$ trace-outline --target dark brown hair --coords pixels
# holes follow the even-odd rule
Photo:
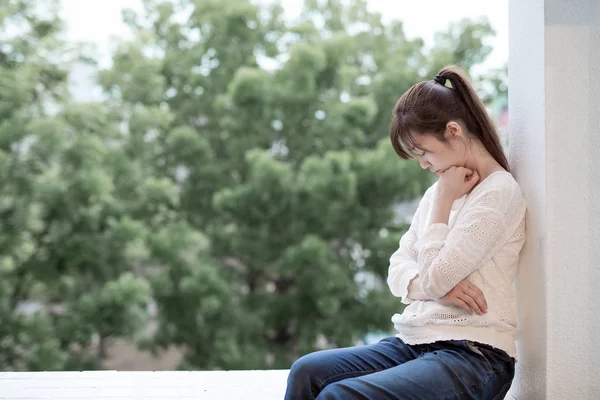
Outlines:
[[[499,135],[481,100],[477,95],[465,73],[455,66],[448,66],[443,68],[433,80],[417,83],[401,96],[394,108],[392,121],[390,129],[390,137],[396,153],[403,159],[411,159],[415,157],[412,149],[417,147],[413,134],[433,134],[439,141],[448,142],[444,135],[448,121],[456,121],[468,130],[475,139],[479,140],[499,164],[506,170],[511,171],[509,165],[500,143]],[[446,86],[446,81],[450,82],[450,87]]]

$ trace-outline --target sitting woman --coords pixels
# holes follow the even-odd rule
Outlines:
[[[495,127],[464,73],[453,67],[446,67],[432,80],[418,83],[404,93],[395,106],[390,134],[394,149],[402,159],[417,158],[421,165],[439,176],[438,181],[425,192],[408,232],[401,238],[398,249],[391,257],[387,282],[393,295],[401,298],[406,307],[403,312],[392,317],[397,334],[371,345],[320,351],[303,356],[293,364],[289,375],[286,399],[453,399],[504,399],[515,373],[516,297],[513,286],[524,238],[526,204],[519,186],[511,174]]]

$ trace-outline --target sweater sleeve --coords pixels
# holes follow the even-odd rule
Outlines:
[[[512,192],[511,188],[501,187],[478,193],[472,201],[465,205],[465,210],[459,215],[454,227],[450,230],[447,224],[436,223],[429,226],[415,246],[418,253],[419,274],[423,291],[426,295],[434,299],[443,297],[460,282],[487,262],[505,242],[507,234],[504,219],[508,217],[508,207],[511,202]]]
[[[411,301],[414,300],[419,300],[423,301],[430,300],[434,300],[429,297],[423,292],[422,287],[421,279],[418,274],[409,284],[408,288],[407,299]],[[406,302],[402,301],[406,304],[410,302]]]
[[[419,271],[417,260],[418,252],[415,246],[417,242],[418,238],[419,225],[427,208],[424,203],[426,202],[427,192],[420,203],[418,208],[413,217],[409,230],[404,234],[400,240],[398,250],[395,251],[390,258],[390,263],[388,271],[387,283],[393,295],[402,298],[401,302],[405,304],[411,304],[415,299],[408,298],[409,286],[413,278],[417,277],[411,286],[419,285],[420,290],[420,281],[418,277]]]

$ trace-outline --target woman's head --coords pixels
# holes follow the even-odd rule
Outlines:
[[[496,129],[483,104],[475,92],[465,74],[455,67],[444,67],[433,80],[418,83],[404,93],[395,105],[390,132],[390,136],[394,149],[401,158],[406,159],[418,158],[423,168],[429,168],[434,172],[440,172],[452,166],[464,166],[473,149],[483,147],[505,170],[509,171],[509,165],[502,149]],[[446,82],[450,82],[450,87],[446,86]]]

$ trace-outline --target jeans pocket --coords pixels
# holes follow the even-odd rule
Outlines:
[[[471,342],[471,345],[478,350],[478,351],[487,362],[490,367],[491,372],[495,374],[510,377],[510,381],[514,377],[515,369],[515,359],[509,355],[504,351],[486,344],[483,344],[475,342]]]
[[[480,348],[476,342],[469,341],[465,341],[465,345],[467,350],[472,353],[476,355],[481,361],[486,369],[488,373],[492,374],[495,372],[493,367],[488,358]]]

